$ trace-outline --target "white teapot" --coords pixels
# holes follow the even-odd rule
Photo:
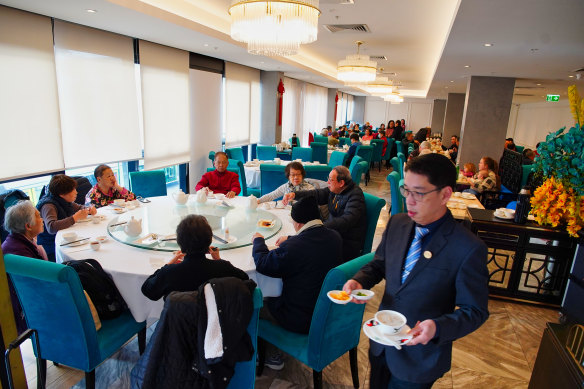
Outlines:
[[[136,236],[140,235],[142,231],[141,220],[142,219],[135,219],[133,215],[124,227],[125,233],[131,236]]]
[[[205,190],[203,189],[202,189],[198,191],[196,195],[196,201],[199,203],[205,203],[207,200],[207,194]]]
[[[188,200],[189,196],[190,195],[185,194],[182,190],[179,189],[179,191],[172,194],[172,197],[177,204],[182,205],[186,204]]]
[[[258,200],[254,195],[250,195],[247,200],[248,202],[248,208],[252,210],[253,210],[257,209],[258,205]]]

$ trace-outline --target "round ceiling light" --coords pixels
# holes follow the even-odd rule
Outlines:
[[[346,82],[362,83],[366,82],[375,81],[377,70],[377,64],[375,61],[371,61],[369,55],[361,55],[359,52],[360,46],[364,43],[360,41],[357,41],[357,54],[347,56],[346,59],[338,62],[337,73],[337,79]]]

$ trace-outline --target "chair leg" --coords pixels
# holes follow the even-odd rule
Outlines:
[[[256,376],[261,376],[263,372],[265,361],[266,345],[266,341],[263,339],[258,337],[257,341],[257,345],[258,349],[257,351],[258,355],[257,356],[258,364],[256,368]]]
[[[313,370],[313,385],[314,389],[322,389],[322,371],[318,372],[320,371]]]
[[[93,370],[85,373],[86,387],[86,389],[95,389],[95,369]]]
[[[354,348],[349,350],[350,364],[351,372],[353,383],[354,388],[357,389],[359,388],[358,366],[357,355],[357,349],[356,347]]]
[[[46,386],[46,379],[47,363],[46,359],[41,359],[43,358],[38,357],[37,376],[37,389],[44,389]]]
[[[144,353],[146,345],[146,327],[139,331],[138,336],[138,338],[139,352],[141,356]]]

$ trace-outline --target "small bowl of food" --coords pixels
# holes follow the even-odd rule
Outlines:
[[[275,223],[275,220],[261,219],[259,221],[258,219],[257,226],[260,228],[270,228],[274,227]]]
[[[94,239],[97,241],[101,243],[103,243],[107,241],[108,239],[108,237],[104,235],[100,236],[98,236]]]
[[[77,235],[78,236],[76,232],[66,232],[62,234],[63,239],[67,242],[71,242],[77,239]]]
[[[333,302],[337,304],[346,304],[351,301],[351,295],[341,290],[332,290],[326,293],[329,299]]]
[[[356,289],[351,292],[351,296],[356,299],[365,301],[366,300],[370,300],[375,294],[373,291],[365,289]]]

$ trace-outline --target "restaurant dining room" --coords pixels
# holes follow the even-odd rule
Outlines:
[[[577,0],[0,0],[0,236],[0,338],[5,357],[0,359],[0,388],[256,388],[261,389],[584,388],[584,1]]]

